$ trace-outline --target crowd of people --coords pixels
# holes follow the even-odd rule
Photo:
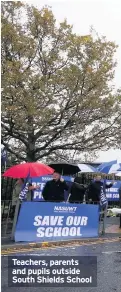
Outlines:
[[[99,204],[102,209],[105,210],[105,207],[101,207],[100,201],[101,197],[101,191],[103,188],[103,194],[106,199],[106,189],[113,187],[114,181],[111,182],[113,183],[107,184],[104,179],[103,181],[101,175],[99,175],[95,176],[93,180],[87,185],[81,184],[80,181],[80,177],[75,177],[74,181],[71,185],[64,181],[64,180],[61,176],[61,174],[55,171],[53,175],[52,180],[46,182],[45,186],[42,192],[42,195],[44,199],[44,201],[49,202],[53,202],[57,203],[60,202],[64,202],[66,201],[70,203],[82,204],[83,203],[95,204]],[[16,205],[19,199],[19,195],[21,191],[21,189],[25,182],[22,178],[17,181],[13,190],[12,199],[11,218],[13,218],[14,217]],[[30,183],[28,185],[28,191],[26,199],[28,201],[32,201],[33,199],[33,191],[38,189],[38,191],[40,187],[39,185],[35,186]],[[120,185],[119,192],[119,196],[120,206],[121,208],[121,187]],[[67,192],[68,196],[66,200],[65,199],[65,191]],[[120,228],[121,226],[121,215],[120,217]]]
[[[80,181],[80,177],[75,177],[74,182],[70,183],[65,182],[63,178],[62,179],[61,174],[55,171],[53,175],[52,180],[47,181],[44,188],[42,192],[42,196],[43,196],[45,202],[53,202],[57,203],[61,202],[65,202],[80,204],[84,203],[91,204],[99,204],[101,209],[105,210],[105,206],[101,206],[101,193],[103,189],[103,194],[106,199],[106,189],[110,188],[113,186],[114,182],[112,180],[112,183],[108,184],[102,180],[102,179],[101,175],[99,175],[95,176],[93,180],[87,185],[81,184]],[[24,179],[19,179],[16,183],[13,190],[12,198],[11,215],[10,217],[12,218],[14,217],[16,205],[19,199],[19,195],[21,191],[21,189],[25,182]],[[40,187],[39,185],[35,186],[30,183],[28,185],[28,192],[26,198],[27,201],[32,201],[33,199],[33,191],[38,189],[38,191]],[[121,199],[121,189],[120,187],[119,193]],[[65,191],[67,195],[67,196],[66,200],[65,198]]]
[[[45,201],[50,202],[64,202],[65,200],[65,191],[69,192],[68,193],[68,196],[67,201],[71,203],[81,203],[86,202],[99,203],[100,199],[101,188],[103,185],[103,190],[104,194],[106,194],[106,190],[107,188],[111,188],[113,186],[113,182],[110,184],[103,183],[102,180],[101,176],[96,176],[89,184],[89,185],[80,184],[80,178],[78,177],[75,178],[73,183],[72,183],[70,187],[67,182],[64,181],[64,180],[58,172],[54,172],[52,180],[51,180],[46,183],[42,193],[42,195]],[[16,183],[14,190],[13,191],[12,201],[12,205],[15,206],[17,201],[18,200],[22,185],[23,185],[24,181],[25,180],[21,179]],[[33,186],[30,182],[28,188],[27,200],[30,201],[32,200],[32,191],[39,188],[39,186]]]
[[[65,202],[64,191],[68,191],[69,195],[68,198],[68,202],[73,203],[82,203],[85,201],[94,203],[98,204],[100,200],[101,187],[102,188],[103,186],[103,191],[106,196],[106,190],[107,188],[111,188],[113,186],[113,182],[109,184],[103,183],[102,180],[101,176],[96,176],[92,182],[87,186],[87,185],[80,184],[79,176],[78,178],[77,176],[69,189],[69,187],[66,182],[62,179],[60,174],[56,172],[53,174],[53,178],[52,180],[47,182],[43,190],[42,194],[45,201],[54,202]]]

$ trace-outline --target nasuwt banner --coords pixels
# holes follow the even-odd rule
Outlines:
[[[52,176],[50,175],[46,176],[44,176],[33,178],[32,179],[32,185],[36,185],[34,186],[39,185],[40,187],[40,188],[34,191],[33,194],[33,201],[44,201],[43,197],[42,196],[42,192],[45,185],[47,181],[52,180]],[[68,184],[72,183],[74,179],[72,177],[68,176],[62,176],[62,177]],[[68,193],[69,192],[65,191],[65,201],[68,197]]]
[[[15,242],[44,242],[65,240],[85,238],[94,237],[98,237],[99,208],[99,205],[73,204],[65,203],[61,203],[33,202],[23,202],[20,211],[15,233]]]
[[[106,196],[109,202],[110,201],[119,201],[119,189],[121,185],[121,181],[115,181],[112,187],[113,188],[107,189],[106,190]],[[106,180],[106,183],[111,183],[111,180]]]

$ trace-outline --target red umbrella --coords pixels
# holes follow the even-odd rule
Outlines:
[[[29,175],[31,178],[34,177],[40,177],[38,176],[53,174],[54,170],[50,167],[44,164],[38,162],[35,162],[31,163],[26,163],[20,164],[13,166],[6,171],[5,172],[3,175],[4,177],[19,178],[25,178]]]

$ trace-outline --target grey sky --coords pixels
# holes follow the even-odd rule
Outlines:
[[[117,49],[116,58],[118,63],[117,65],[115,77],[115,87],[121,87],[121,79],[120,75],[121,69],[121,35],[120,31],[121,25],[121,0],[39,0],[33,0],[29,1],[25,1],[31,3],[41,9],[45,5],[51,6],[54,14],[57,20],[57,21],[61,21],[65,18],[67,18],[69,24],[72,24],[75,32],[84,35],[89,33],[89,29],[91,25],[94,27],[97,32],[101,34],[106,36],[108,40],[114,41],[120,47]]]
[[[69,24],[72,24],[75,32],[81,35],[85,35],[89,33],[90,26],[93,26],[98,33],[106,36],[108,40],[113,41],[120,47],[117,50],[116,56],[117,62],[117,66],[115,74],[115,78],[114,83],[116,88],[121,87],[121,0],[39,0],[33,0],[24,2],[30,3],[37,7],[41,9],[44,5],[48,5],[52,7],[53,12],[58,22],[62,21],[65,18],[67,18]],[[103,152],[99,153],[99,160],[107,161],[115,159],[121,157],[121,150],[111,150],[107,152]]]

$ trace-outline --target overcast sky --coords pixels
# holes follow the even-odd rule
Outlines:
[[[121,87],[121,0],[52,0],[33,0],[29,1],[24,2],[31,3],[41,9],[45,5],[51,6],[54,14],[57,20],[57,21],[61,21],[65,18],[67,18],[69,24],[72,24],[75,32],[81,34],[79,35],[84,35],[89,33],[90,26],[93,26],[97,32],[101,34],[106,36],[108,40],[114,41],[119,47],[116,54],[117,64],[114,83],[117,88]],[[111,150],[107,152],[103,152],[99,153],[99,161],[109,161],[117,158],[121,160],[121,150],[115,150]]]

